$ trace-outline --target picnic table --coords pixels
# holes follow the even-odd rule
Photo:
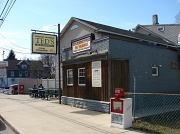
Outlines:
[[[29,92],[30,90],[29,94],[32,99],[34,96],[34,98],[38,97],[38,89],[36,88],[29,88]]]
[[[35,98],[39,97],[37,98],[45,99],[45,97],[48,101],[49,98],[58,98],[59,94],[59,89],[53,88],[47,88],[49,89],[45,88],[41,89],[43,88],[34,88],[36,89],[30,88],[29,91],[30,89],[30,94],[29,94],[32,99],[34,97]]]

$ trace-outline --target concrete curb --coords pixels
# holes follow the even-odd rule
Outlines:
[[[0,119],[12,130],[15,134],[20,134],[9,122],[0,115]]]

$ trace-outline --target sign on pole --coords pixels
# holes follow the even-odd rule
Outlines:
[[[43,54],[56,54],[57,52],[57,37],[56,35],[48,34],[36,33],[32,33],[32,53]]]
[[[7,77],[6,68],[0,68],[0,77]]]
[[[4,68],[8,66],[8,61],[0,61],[0,68]]]
[[[8,61],[0,61],[0,77],[6,77],[7,75],[6,70],[7,65],[8,67]]]

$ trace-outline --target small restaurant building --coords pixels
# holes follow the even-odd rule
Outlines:
[[[172,92],[180,90],[180,59],[178,59],[179,53],[178,48],[161,39],[150,36],[116,28],[101,24],[76,18],[71,18],[61,33],[61,46],[62,72],[63,86],[62,103],[68,105],[104,112],[109,112],[110,97],[114,97],[114,88],[123,88],[125,92],[136,93],[145,93],[149,92],[153,93],[162,92]]]

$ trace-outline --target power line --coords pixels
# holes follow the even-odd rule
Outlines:
[[[0,26],[1,27],[7,16],[14,5],[16,1],[17,0],[11,0],[9,3],[9,0],[8,0],[5,5],[1,13],[0,18],[1,21]]]
[[[4,38],[9,42],[15,46],[23,49],[28,49],[29,51],[29,48],[24,48],[19,46],[15,44],[9,40],[1,33],[0,34],[3,38]]]
[[[0,2],[0,10],[3,5],[4,1],[5,0],[3,0],[1,1]]]
[[[15,51],[13,52],[24,54],[32,54],[30,53],[25,53],[17,51],[12,50]],[[0,47],[1,48],[5,50],[8,50],[9,51],[13,49],[9,49],[2,47]]]
[[[1,19],[2,13],[3,15],[5,8],[6,10],[7,3],[8,5],[9,0],[6,2],[6,3],[4,8],[0,16]]]

